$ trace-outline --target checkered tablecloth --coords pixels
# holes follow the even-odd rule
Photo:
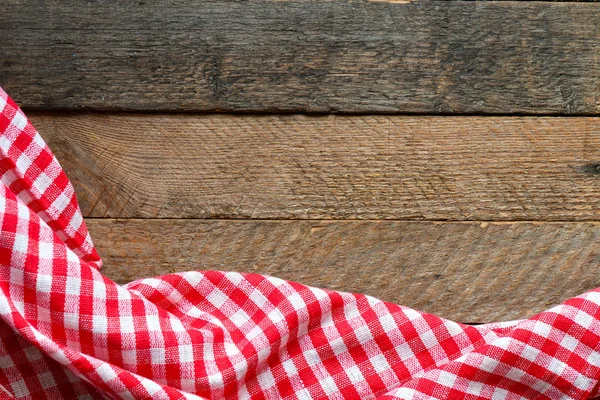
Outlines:
[[[0,88],[0,380],[0,398],[35,399],[98,399],[102,398],[157,399],[298,399],[584,399],[597,395],[600,372],[600,290],[591,291],[526,320],[476,326],[468,326],[363,295],[324,290],[263,275],[212,271],[194,271],[138,280],[122,287],[100,273],[101,260],[94,248],[67,177],[48,147],[17,105]]]

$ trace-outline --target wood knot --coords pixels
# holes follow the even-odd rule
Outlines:
[[[590,164],[584,165],[578,168],[580,172],[587,174],[594,175],[600,175],[600,163],[593,163],[595,164]]]

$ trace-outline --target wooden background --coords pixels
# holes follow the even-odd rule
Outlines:
[[[141,1],[7,0],[0,7],[0,85],[24,108],[71,178],[92,235],[105,262],[104,273],[118,282],[189,269],[212,269],[259,272],[322,287],[361,292],[470,324],[526,317],[600,284],[600,5],[591,2],[433,1],[227,1],[221,0]]]

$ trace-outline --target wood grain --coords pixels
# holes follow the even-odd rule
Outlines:
[[[62,114],[32,114],[31,119],[56,154],[76,188],[84,215],[95,217],[309,219],[509,220],[600,220],[600,120],[596,118],[514,117],[487,117],[236,115]]]
[[[311,285],[339,290],[364,293],[463,322],[487,322],[528,317],[568,298],[600,286],[600,223],[448,223],[380,221],[249,221],[88,219],[87,224],[104,261],[103,274],[121,283],[167,273],[204,269],[262,273]]]
[[[2,5],[0,16],[0,82],[10,95],[28,109],[71,109],[229,111],[387,113],[463,113],[598,114],[600,83],[600,11],[596,4],[531,2],[438,2],[420,1],[407,3],[334,0],[322,2],[304,1],[271,1],[179,0],[166,3],[155,0],[121,2],[14,0]]]

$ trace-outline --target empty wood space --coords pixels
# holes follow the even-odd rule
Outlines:
[[[104,262],[103,273],[120,283],[151,276],[194,269],[213,269],[262,273],[330,289],[359,292],[463,322],[479,323],[527,317],[600,284],[600,34],[600,6],[592,2],[477,1],[239,1],[203,0],[163,2],[147,0],[106,5],[95,2],[16,0],[2,5],[0,20],[0,85],[23,107],[72,180],[87,223]]]
[[[7,91],[29,109],[85,109],[289,112],[432,113],[468,113],[599,114],[599,91],[600,13],[595,3],[415,1],[405,3],[338,0],[312,1],[281,1],[179,0],[166,3],[154,0],[120,2],[108,4],[85,1],[16,0],[3,5],[0,14],[0,80]]]
[[[74,182],[84,215],[93,217],[196,218],[483,220],[600,220],[600,151],[599,118],[514,117],[358,116],[249,115],[81,114],[31,114],[32,121],[43,134]]]
[[[459,321],[477,323],[528,317],[563,300],[600,286],[600,223],[456,223],[377,221],[247,221],[182,219],[173,220],[107,219],[90,219],[87,224],[104,258],[103,272],[112,279],[124,283],[146,276],[200,269],[261,273],[320,287],[364,293]]]

